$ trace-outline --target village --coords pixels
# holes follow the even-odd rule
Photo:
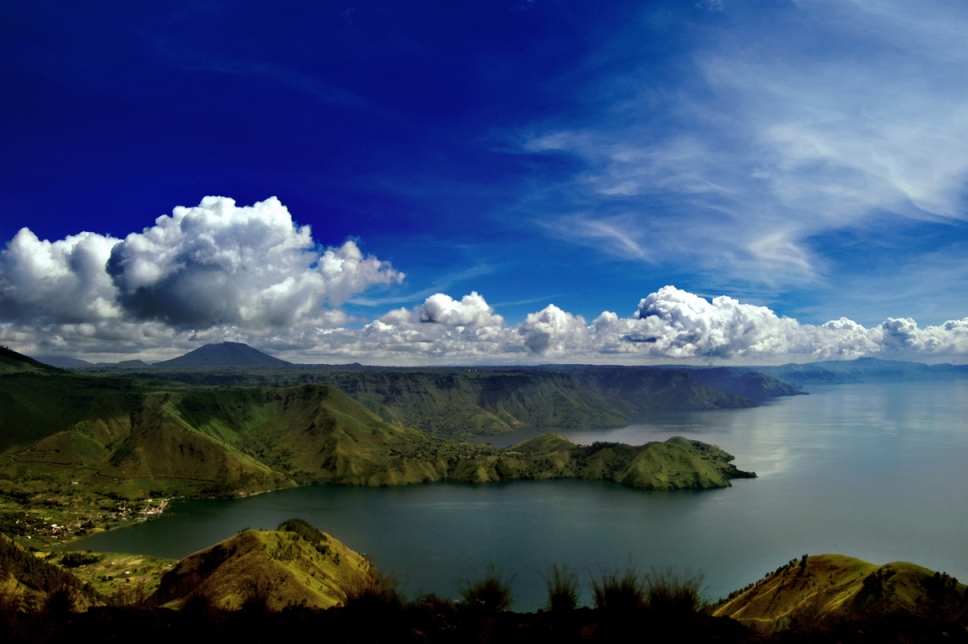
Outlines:
[[[166,510],[171,498],[147,498],[140,500],[133,500],[114,495],[78,490],[76,484],[72,484],[71,490],[61,493],[38,492],[33,494],[17,490],[5,491],[0,489],[0,531],[8,535],[21,545],[33,551],[63,546],[89,534],[121,527],[157,518]]]

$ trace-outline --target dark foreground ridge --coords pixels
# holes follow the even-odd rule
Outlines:
[[[262,611],[257,605],[235,612],[217,610],[201,602],[181,611],[137,607],[98,607],[81,614],[57,610],[0,617],[0,639],[7,643],[86,642],[127,642],[133,639],[142,644],[169,644],[176,642],[258,642],[317,641],[338,644],[381,642],[408,644],[533,644],[653,642],[657,644],[695,643],[750,644],[822,643],[893,644],[966,643],[964,619],[939,619],[903,612],[863,615],[806,624],[773,633],[759,633],[727,618],[717,618],[701,612],[674,618],[647,605],[620,616],[603,609],[579,608],[564,616],[546,612],[524,614],[505,612],[486,614],[466,606],[428,597],[409,603],[367,598],[344,607],[324,611],[296,607],[279,613]]]
[[[397,593],[393,580],[380,575],[368,560],[299,519],[290,519],[273,531],[246,531],[184,559],[162,577],[156,593],[128,592],[109,597],[95,592],[70,571],[40,560],[0,536],[0,570],[7,579],[0,594],[0,642],[114,642],[134,639],[146,643],[181,641],[290,641],[294,638],[328,642],[498,643],[623,642],[965,642],[968,638],[968,589],[952,578],[904,562],[878,566],[836,554],[797,558],[713,607],[700,598],[701,576],[681,576],[672,571],[641,573],[633,567],[603,572],[589,581],[593,606],[578,606],[579,577],[565,568],[552,567],[546,574],[548,602],[538,613],[510,613],[514,580],[490,568],[481,576],[460,584],[458,601],[425,594],[410,601]],[[85,572],[75,556],[70,564],[79,575]],[[733,618],[751,607],[753,617]]]

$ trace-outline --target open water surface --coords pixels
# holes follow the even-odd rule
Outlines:
[[[968,381],[847,385],[812,388],[811,395],[785,398],[755,409],[655,415],[646,423],[615,430],[561,432],[580,444],[601,440],[638,444],[680,435],[715,444],[735,455],[739,468],[758,472],[759,479],[733,481],[733,488],[706,491],[638,492],[614,484],[574,481],[522,482],[483,485],[433,484],[394,488],[303,487],[244,499],[175,501],[160,519],[78,541],[72,548],[180,558],[247,528],[272,528],[290,517],[300,517],[371,557],[379,568],[397,576],[409,596],[430,592],[456,599],[459,581],[477,577],[490,562],[514,580],[515,610],[535,610],[546,600],[542,574],[553,562],[580,573],[588,601],[588,580],[605,569],[635,565],[639,570],[672,567],[683,573],[703,573],[705,597],[713,600],[743,586],[801,554],[842,553],[880,564],[904,559],[968,580]],[[519,442],[531,434],[486,439],[496,444]]]

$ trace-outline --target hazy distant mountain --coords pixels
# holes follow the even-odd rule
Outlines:
[[[217,344],[207,344],[180,357],[171,360],[155,363],[152,367],[171,368],[251,367],[278,367],[287,366],[292,364],[259,351],[243,343],[224,342]]]
[[[760,370],[752,370],[742,367],[693,368],[687,372],[691,379],[725,393],[746,397],[756,402],[761,403],[772,398],[802,394],[795,386],[764,373]]]
[[[802,364],[790,364],[773,367],[756,367],[757,371],[796,385],[815,384],[841,384],[871,382],[904,382],[964,378],[968,377],[968,365],[956,365],[948,364],[930,365],[921,363],[871,358],[860,358],[855,360],[843,361],[827,361]]]
[[[87,361],[67,356],[39,355],[34,358],[39,362],[48,365],[65,369],[74,368],[91,367],[95,365]]]
[[[119,362],[115,366],[121,369],[134,369],[149,368],[151,365],[139,359],[133,359]]]

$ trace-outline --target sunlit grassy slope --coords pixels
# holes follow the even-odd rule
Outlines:
[[[50,559],[62,562],[64,567],[55,565],[22,548],[0,533],[0,611],[40,610],[51,606],[52,597],[58,593],[63,595],[64,609],[85,610],[90,607],[136,601],[177,608],[198,597],[213,608],[236,610],[254,602],[263,610],[277,611],[289,606],[328,608],[345,602],[348,597],[379,587],[381,579],[367,559],[332,537],[297,519],[291,519],[272,531],[245,531],[177,562],[146,561],[130,555],[104,555],[77,552]],[[108,593],[99,593],[92,585],[81,580],[81,576],[105,578],[107,573],[124,583],[100,583]],[[76,566],[66,561],[72,556],[80,560]]]
[[[916,613],[946,615],[968,602],[965,585],[948,576],[944,576],[912,563],[896,562],[881,566],[843,555],[824,554],[793,561],[769,574],[749,588],[737,592],[715,609],[714,615],[731,617],[748,625],[771,630],[786,627],[796,618],[814,620],[828,616],[849,616],[874,612],[910,611]]]
[[[255,602],[269,610],[280,610],[288,606],[304,606],[312,608],[325,608],[344,603],[347,597],[376,585],[378,581],[369,561],[334,538],[298,520],[290,520],[274,531],[258,531],[248,530],[183,559],[170,571],[164,574],[154,598],[156,604],[179,608],[193,597],[203,596],[213,607],[234,610]]]

